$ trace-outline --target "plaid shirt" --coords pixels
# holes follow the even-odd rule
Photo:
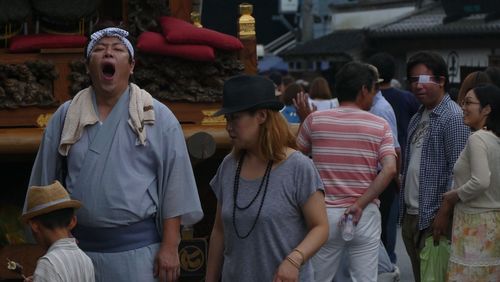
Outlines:
[[[442,195],[451,188],[453,167],[459,156],[460,152],[464,149],[467,139],[470,134],[470,129],[463,123],[463,113],[459,106],[446,94],[439,105],[433,109],[429,116],[429,129],[425,137],[422,148],[420,168],[419,185],[419,221],[418,226],[421,231],[430,226],[442,202]],[[404,200],[405,196],[405,180],[410,159],[410,142],[421,119],[424,106],[421,106],[417,113],[412,118],[408,127],[408,134],[405,155],[409,157],[405,160],[403,171],[402,187],[400,195],[400,210],[399,221],[402,222],[406,207]]]

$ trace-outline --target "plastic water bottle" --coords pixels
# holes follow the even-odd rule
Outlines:
[[[346,241],[350,241],[353,239],[354,235],[354,229],[353,218],[352,214],[347,214],[349,215],[344,215],[343,223],[342,228],[342,238]]]

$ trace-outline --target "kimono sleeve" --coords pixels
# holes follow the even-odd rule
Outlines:
[[[66,102],[53,115],[47,127],[44,131],[37,155],[33,166],[29,182],[29,186],[39,186],[52,184],[54,180],[58,180],[62,183],[61,166],[61,160],[60,155],[58,152],[58,148],[60,140],[61,132],[66,112],[70,102]]]
[[[162,167],[159,173],[161,181],[159,185],[159,195],[161,215],[162,220],[178,216],[181,216],[181,224],[186,225],[192,225],[202,219],[203,214],[195,180],[188,153],[182,129],[178,122],[171,122],[163,132],[162,142],[163,140]],[[172,114],[171,119],[175,119]]]

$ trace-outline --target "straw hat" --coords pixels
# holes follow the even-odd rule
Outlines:
[[[36,216],[42,215],[57,210],[67,208],[80,208],[82,204],[78,201],[70,199],[69,195],[63,186],[56,180],[53,184],[45,186],[33,186],[28,189],[27,200],[27,206],[26,211],[24,211],[21,217],[22,220],[25,224],[30,219]]]
[[[281,110],[285,106],[278,99],[276,96],[274,83],[269,79],[260,76],[250,75],[237,75],[227,80],[224,85],[223,90],[222,108],[213,115],[215,116],[233,113],[253,109],[269,109],[277,111]]]

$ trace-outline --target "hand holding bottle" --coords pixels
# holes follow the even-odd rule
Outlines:
[[[355,227],[353,222],[353,218],[352,214],[344,214],[341,218],[341,222],[340,226],[341,228],[342,238],[346,241],[350,241],[353,239],[354,235]]]

